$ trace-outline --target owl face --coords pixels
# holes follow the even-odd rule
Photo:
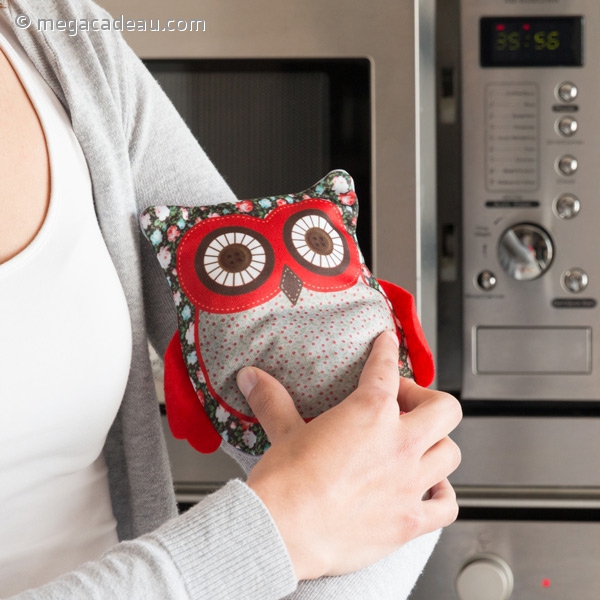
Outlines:
[[[207,312],[227,313],[244,311],[263,304],[282,292],[294,306],[303,288],[323,292],[344,290],[355,284],[361,272],[359,253],[353,238],[347,232],[337,205],[319,199],[308,198],[299,203],[277,207],[264,218],[233,214],[210,218],[197,224],[187,232],[181,241],[177,255],[177,270],[183,291],[196,307]]]
[[[384,330],[397,330],[398,324],[386,296],[364,265],[355,237],[357,206],[350,175],[337,170],[303,193],[207,207],[151,207],[141,217],[142,228],[153,245],[172,288],[177,309],[180,340],[188,374],[207,415],[222,438],[246,453],[260,455],[268,448],[268,438],[234,383],[236,374],[245,365],[255,365],[272,374],[288,389],[301,415],[308,420],[336,404],[354,390],[374,338]]]

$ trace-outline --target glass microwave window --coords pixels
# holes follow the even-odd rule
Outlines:
[[[357,227],[357,235],[367,263],[371,261],[371,146],[370,61],[365,58],[303,59],[149,59],[144,62],[180,113],[182,117],[238,198],[248,198],[296,192],[307,188],[334,168],[343,168],[352,174],[361,206]]]
[[[582,17],[483,17],[480,22],[480,61],[482,67],[537,67],[582,66],[583,62],[582,33]]]

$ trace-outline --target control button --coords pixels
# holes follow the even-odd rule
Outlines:
[[[588,285],[588,276],[584,271],[578,268],[574,268],[566,271],[563,276],[563,284],[566,290],[573,293],[578,293],[586,289]]]
[[[557,169],[560,174],[567,176],[571,176],[577,171],[578,167],[578,162],[576,158],[571,155],[563,155],[558,159],[557,164]]]
[[[488,270],[484,270],[476,277],[477,286],[481,289],[485,291],[490,291],[496,286],[497,280],[495,276],[492,272]]]
[[[570,82],[562,82],[557,88],[556,93],[558,99],[564,102],[571,102],[577,98],[578,94],[578,88],[574,83]]]
[[[556,124],[557,132],[561,135],[565,137],[571,137],[577,132],[578,128],[578,123],[576,119],[570,116],[563,116],[558,120]]]
[[[524,281],[532,280],[544,274],[549,268],[553,258],[553,243],[548,233],[539,226],[527,223],[520,223],[509,228],[501,236],[498,247],[498,259],[503,269],[512,277],[517,280]]]
[[[568,220],[573,218],[579,214],[581,206],[580,207],[580,202],[577,197],[571,194],[563,194],[557,198],[554,205],[555,214],[562,219]]]
[[[493,555],[479,555],[466,562],[459,573],[456,582],[457,593],[460,600],[509,600],[513,591],[514,581],[512,572],[508,564],[500,557]]]

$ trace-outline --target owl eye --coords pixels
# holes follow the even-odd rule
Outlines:
[[[286,244],[291,252],[298,261],[310,270],[321,274],[332,275],[341,273],[347,265],[349,260],[349,254],[346,241],[324,212],[316,210],[309,210],[298,214],[288,220],[284,228],[284,233]]]
[[[256,232],[246,228],[238,227],[232,227],[227,229],[222,229],[206,236],[198,249],[195,261],[196,273],[207,288],[216,292],[227,295],[235,295],[245,293],[253,290],[260,286],[268,277],[273,269],[274,261],[273,250],[264,237]]]

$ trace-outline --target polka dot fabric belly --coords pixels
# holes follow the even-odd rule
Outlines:
[[[237,371],[247,365],[257,366],[272,374],[288,389],[301,415],[305,418],[313,418],[340,402],[356,388],[360,374],[376,333],[395,329],[394,319],[381,293],[367,286],[359,284],[350,290],[324,293],[303,289],[295,307],[283,293],[250,311],[223,315],[201,312],[198,316],[198,348],[207,382],[224,405],[245,416],[253,416],[234,379]]]

